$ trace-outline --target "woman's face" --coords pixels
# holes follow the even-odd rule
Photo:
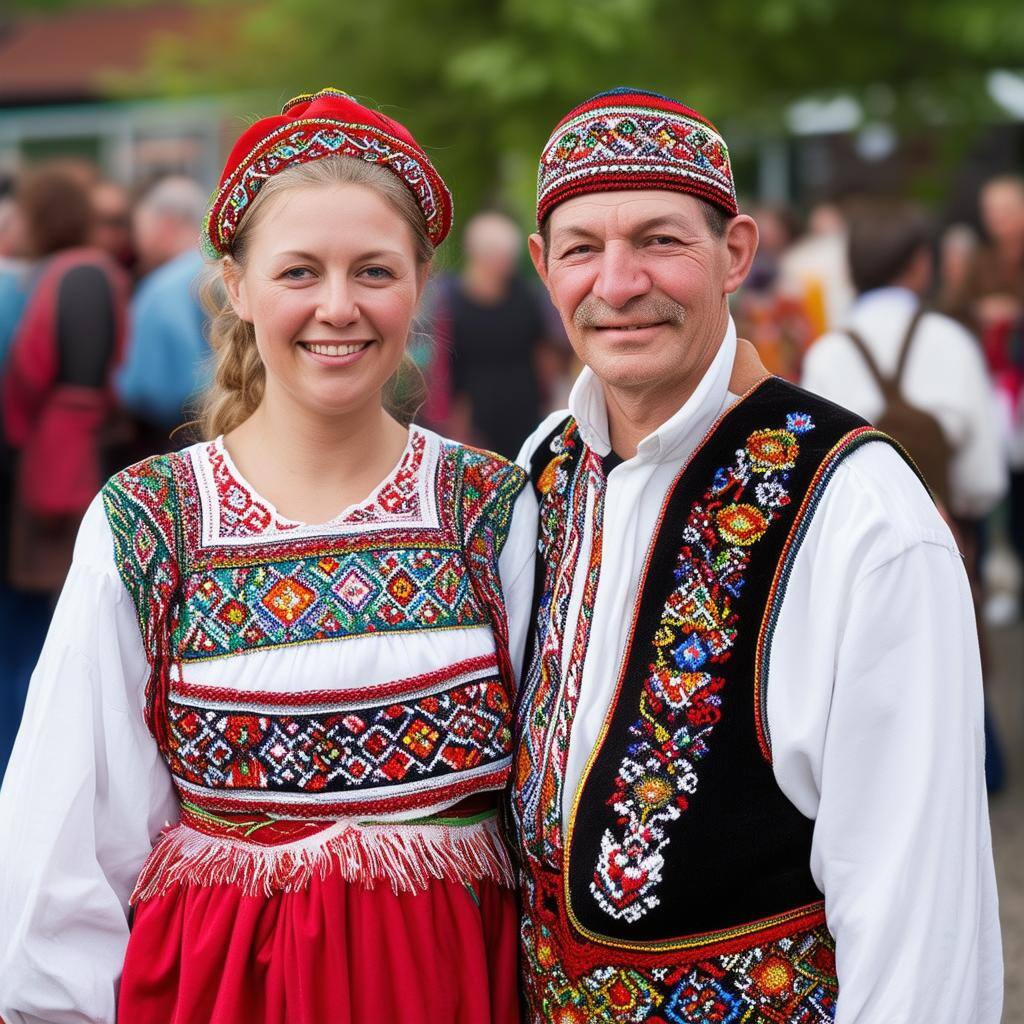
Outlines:
[[[254,325],[257,346],[266,371],[268,396],[278,389],[310,412],[330,417],[358,410],[370,403],[379,404],[381,389],[399,367],[427,269],[416,262],[412,228],[378,192],[361,185],[301,186],[272,199],[250,235],[245,266],[226,265],[225,282],[237,315]]]

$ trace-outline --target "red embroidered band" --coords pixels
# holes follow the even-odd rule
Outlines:
[[[593,97],[573,109],[558,123],[543,150],[538,175],[537,220],[540,227],[555,206],[574,196],[586,193],[622,190],[663,189],[690,193],[716,205],[732,217],[739,213],[727,146],[714,124],[692,109],[664,96],[640,90],[620,88]]]
[[[381,113],[368,109],[340,90],[331,88],[293,98],[284,107],[281,115],[260,119],[244,132],[232,149],[203,223],[200,242],[204,255],[213,259],[228,253],[238,226],[266,179],[292,166],[331,156],[353,157],[383,166],[398,176],[414,196],[425,218],[429,238],[435,247],[443,241],[451,228],[453,212],[451,194],[421,147],[403,125]]]

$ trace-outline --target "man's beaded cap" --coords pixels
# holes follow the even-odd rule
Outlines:
[[[339,89],[327,88],[313,94],[304,94],[290,100],[279,115],[260,119],[247,129],[233,147],[203,223],[200,244],[206,257],[215,258],[227,254],[239,225],[266,179],[290,167],[330,156],[348,156],[379,164],[398,176],[414,196],[425,217],[429,239],[437,247],[450,231],[453,212],[451,194],[421,147],[404,126],[389,117],[365,107]]]
[[[542,152],[538,174],[537,219],[541,227],[553,208],[565,200],[584,193],[623,190],[664,189],[690,193],[716,205],[732,217],[739,212],[727,146],[714,124],[692,109],[661,94],[622,87],[595,96],[574,108],[557,124]]]

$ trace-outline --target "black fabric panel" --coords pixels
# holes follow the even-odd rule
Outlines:
[[[58,284],[57,309],[58,383],[99,389],[105,386],[116,339],[116,318],[113,295],[106,275],[99,267],[84,265],[69,269]]]
[[[568,865],[572,911],[585,929],[601,936],[636,942],[662,941],[734,927],[810,904],[821,898],[808,869],[813,824],[784,797],[758,745],[754,709],[756,644],[774,573],[800,504],[824,458],[845,434],[866,424],[849,412],[774,377],[727,413],[710,443],[697,453],[674,490],[655,547],[638,615],[634,646],[628,654],[622,688],[602,749],[584,783],[576,814]],[[653,657],[652,643],[668,594],[675,588],[674,569],[683,542],[681,532],[694,502],[699,501],[718,470],[734,464],[735,454],[754,430],[786,427],[786,413],[810,413],[816,428],[799,436],[800,453],[786,483],[791,501],[751,548],[744,586],[732,603],[739,616],[738,634],[727,661],[708,668],[723,679],[721,718],[708,739],[709,752],[696,764],[698,785],[681,817],[665,826],[671,841],[662,850],[666,862],[657,893],[660,902],[632,924],[601,909],[590,890],[605,828],[617,834],[616,813],[609,801],[620,764],[631,741],[629,726],[638,718],[639,700]]]
[[[536,637],[536,627],[537,615],[543,590],[545,573],[543,555],[538,549],[535,561],[535,573],[530,618],[531,628],[528,629],[520,678],[525,677],[534,656]],[[540,477],[551,458],[550,447],[553,441],[564,432],[572,417],[570,416],[560,422],[535,449],[531,456],[528,472],[530,483],[534,490],[539,503],[543,499],[538,489]],[[574,459],[570,472],[576,466]]]

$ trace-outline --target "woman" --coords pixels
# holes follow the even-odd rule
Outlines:
[[[5,872],[0,893],[0,1014],[6,1019],[112,1021],[119,972],[118,1022],[335,1023],[516,1021],[516,900],[494,808],[510,764],[511,649],[501,581],[532,588],[530,567],[500,565],[500,554],[523,473],[503,460],[401,424],[385,411],[433,251],[451,226],[450,196],[421,149],[401,125],[327,89],[251,126],[234,147],[204,226],[203,245],[219,259],[228,301],[212,320],[217,375],[206,405],[207,442],[144,461],[112,478],[86,516],[71,573],[35,679],[0,807]],[[134,886],[130,936],[125,906]]]

